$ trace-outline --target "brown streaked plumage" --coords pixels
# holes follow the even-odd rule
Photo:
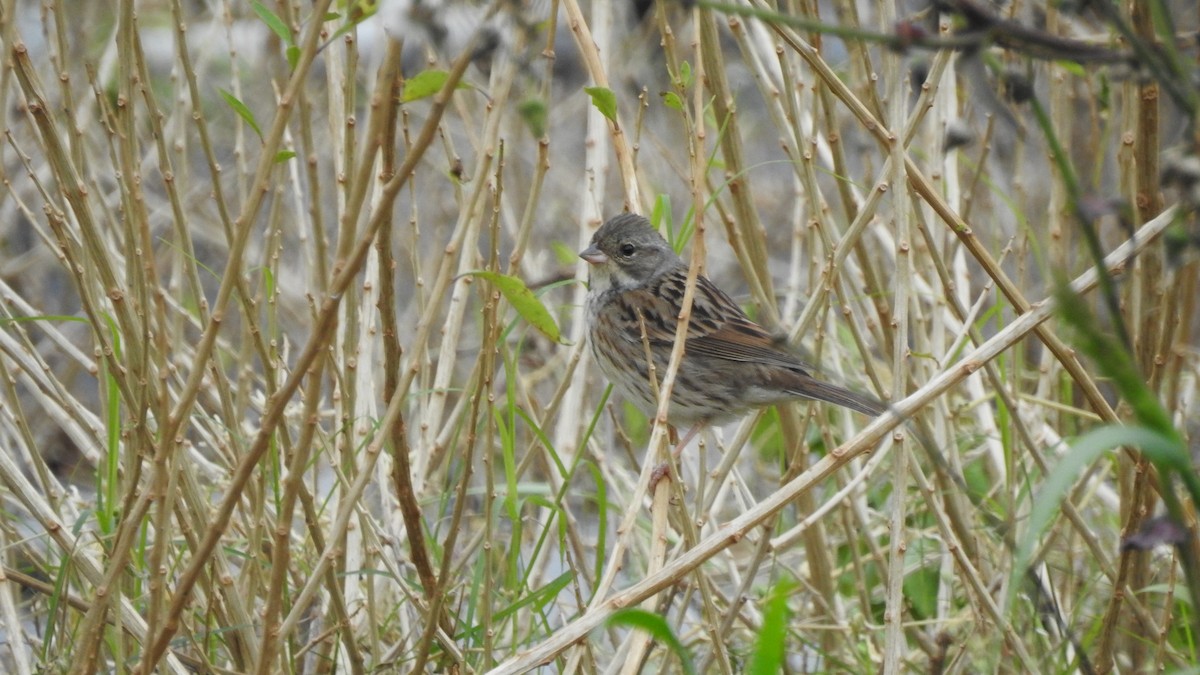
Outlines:
[[[590,246],[579,255],[591,265],[586,310],[589,344],[600,368],[619,393],[650,415],[654,413],[657,403],[651,390],[642,334],[644,328],[660,383],[672,349],[686,283],[687,267],[643,216],[624,214],[611,218],[594,234]],[[727,421],[759,407],[800,399],[813,399],[833,403],[873,417],[882,413],[886,406],[872,398],[813,378],[810,367],[785,350],[767,331],[747,317],[737,304],[703,275],[697,281],[683,357],[672,393],[668,416],[671,425],[691,427],[677,447],[682,448],[703,425]]]

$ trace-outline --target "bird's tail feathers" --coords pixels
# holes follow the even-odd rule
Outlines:
[[[881,415],[887,408],[886,404],[871,396],[852,391],[842,387],[811,378],[806,378],[805,382],[800,386],[789,388],[789,392],[799,397],[828,402],[874,417]]]

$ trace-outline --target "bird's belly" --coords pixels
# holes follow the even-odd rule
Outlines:
[[[671,403],[668,410],[668,421],[673,425],[683,427],[701,422],[718,424],[734,419],[746,411],[737,405],[745,383],[736,378],[714,383],[705,383],[698,380],[695,373],[688,372],[686,358],[677,375],[672,390]],[[650,417],[657,412],[657,400],[651,388],[646,359],[624,359],[619,351],[607,348],[589,336],[591,350],[600,369],[619,395]],[[655,377],[660,388],[667,363],[655,363]]]

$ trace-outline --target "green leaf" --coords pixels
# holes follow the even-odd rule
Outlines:
[[[347,8],[347,21],[331,36],[330,42],[348,33],[364,21],[377,13],[379,4],[378,0],[362,0],[358,2],[346,3],[339,3],[339,5]],[[327,21],[339,18],[339,14],[326,14]]]
[[[617,122],[616,117],[617,108],[616,105],[616,97],[613,91],[609,89],[601,87],[587,87],[583,90],[591,97],[592,104],[598,111],[615,124]]]
[[[1120,446],[1136,447],[1152,459],[1178,457],[1178,445],[1174,440],[1154,431],[1139,427],[1109,425],[1095,429],[1081,437],[1071,445],[1070,451],[1063,455],[1061,462],[1053,468],[1039,488],[1031,509],[1027,529],[1019,540],[1008,589],[1009,599],[1007,606],[1012,606],[1012,600],[1019,585],[1019,577],[1025,574],[1032,558],[1035,546],[1050,523],[1061,512],[1061,503],[1081,473],[1105,453]]]
[[[441,70],[431,69],[419,73],[405,82],[401,102],[411,102],[432,96],[442,89],[449,77],[449,72]],[[469,84],[461,82],[455,88],[460,89],[470,88]]]
[[[587,460],[582,460],[585,466],[589,471],[596,489],[595,501],[596,505],[596,527],[597,539],[595,546],[597,551],[605,551],[609,507],[607,495],[607,484],[604,474],[596,464]],[[603,567],[605,560],[605,555],[595,556],[595,563],[594,578],[599,579],[603,577]]]
[[[289,150],[279,151],[275,156],[274,161],[276,164],[285,162],[297,156],[297,152]]]
[[[493,624],[498,624],[525,606],[532,605],[539,609],[543,608],[557,596],[573,579],[575,574],[571,571],[567,571],[538,589],[493,614],[492,619]],[[476,625],[457,635],[456,640],[476,635],[481,629],[481,625]]]
[[[615,612],[606,622],[608,626],[624,626],[644,631],[650,634],[654,639],[667,645],[673,653],[677,655],[682,663],[683,671],[689,675],[694,675],[695,669],[691,659],[691,655],[669,627],[666,621],[661,615],[639,608],[627,608]]]
[[[335,40],[352,31],[358,23],[352,20],[348,20],[330,37],[329,42],[333,42]],[[337,19],[337,14],[333,16]]]
[[[686,60],[681,63],[680,70],[679,85],[684,89],[688,88],[693,84],[694,80],[692,71],[690,65]]]
[[[273,298],[275,295],[275,279],[274,274],[269,267],[263,267],[262,270],[263,279],[264,279],[265,294],[267,298]]]
[[[683,102],[680,96],[673,92],[662,92],[660,95],[665,106],[675,110],[683,110]]]
[[[1075,341],[1083,351],[1093,359],[1100,370],[1112,380],[1112,384],[1131,408],[1134,416],[1141,425],[1178,441],[1179,437],[1169,414],[1139,372],[1137,365],[1126,347],[1108,331],[1101,328],[1083,301],[1067,287],[1063,285],[1056,294],[1060,313],[1074,328],[1076,335]]]
[[[379,4],[378,0],[358,0],[351,3],[349,7],[348,17],[355,23],[360,23],[364,20],[376,14]]]
[[[796,586],[795,582],[785,578],[773,587],[765,602],[762,625],[758,635],[754,651],[745,672],[749,675],[774,675],[783,671],[786,642],[790,613],[787,603],[789,596]]]
[[[300,54],[300,47],[293,45],[286,48],[285,54],[290,68],[294,70],[299,60]]]
[[[262,134],[252,112],[249,108],[231,93],[224,89],[219,89],[220,93],[226,102],[253,130],[261,140]]]
[[[570,344],[561,334],[552,315],[520,278],[484,270],[466,272],[466,275],[478,277],[488,282],[501,292],[522,318],[549,338],[560,344]]]
[[[1060,67],[1068,73],[1082,79],[1087,76],[1086,71],[1080,64],[1072,61],[1063,60],[1059,60],[1054,62],[1056,66]]]
[[[669,243],[677,254],[682,250],[682,242],[675,242],[675,230],[673,223],[670,196],[664,192],[656,196],[655,201],[649,216],[651,223],[655,229],[661,232],[665,232]]]
[[[537,439],[542,443],[550,455],[559,472],[560,476],[565,480],[569,480],[570,476],[566,467],[555,448],[554,444],[535,421],[526,411],[519,407],[515,407],[515,412],[517,416],[524,420]]]
[[[518,488],[517,484],[515,452],[513,431],[505,420],[504,412],[497,407],[494,411],[494,416],[498,429],[498,434],[501,441],[507,490],[503,502],[511,522],[515,524],[519,519]]]
[[[574,579],[574,571],[567,571],[518,601],[496,613],[492,618],[495,623],[503,620],[523,607],[531,604],[540,609],[544,608],[557,597],[560,592]]]
[[[551,248],[557,261],[564,266],[569,266],[574,265],[577,259],[578,255],[575,250],[563,243],[557,241],[551,243]]]
[[[255,0],[251,2],[251,8],[255,13],[285,45],[294,46],[294,41],[291,32],[281,18],[260,2]]]
[[[912,571],[905,574],[902,582],[904,598],[909,603],[914,619],[923,620],[936,616],[937,602],[940,574],[936,566],[928,565],[931,545],[929,540],[919,538],[909,544],[905,557],[905,566]]]
[[[520,116],[529,128],[533,136],[537,138],[541,138],[545,135],[547,115],[547,108],[545,102],[538,98],[527,98],[518,105],[518,111]]]

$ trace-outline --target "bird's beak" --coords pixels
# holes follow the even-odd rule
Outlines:
[[[591,264],[596,265],[604,264],[608,262],[609,258],[594,245],[592,245],[579,253],[579,257]]]

